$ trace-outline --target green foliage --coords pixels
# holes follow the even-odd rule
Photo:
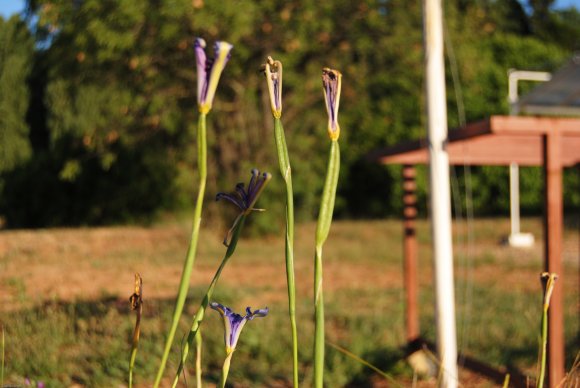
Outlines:
[[[297,220],[315,217],[324,177],[326,148],[326,122],[320,78],[321,67],[330,66],[343,72],[340,120],[343,152],[336,208],[337,217],[383,217],[399,210],[398,169],[377,166],[363,160],[369,150],[424,136],[422,9],[419,0],[369,0],[362,2],[338,0],[323,2],[270,0],[242,5],[235,1],[207,2],[200,0],[146,1],[84,0],[28,0],[34,15],[38,54],[32,57],[33,43],[23,24],[15,20],[2,24],[3,34],[14,34],[4,52],[15,65],[2,67],[0,82],[1,99],[3,130],[5,138],[0,171],[8,171],[3,183],[10,193],[0,193],[0,211],[22,206],[18,195],[28,195],[38,188],[37,180],[51,181],[48,197],[57,199],[23,218],[7,217],[10,225],[32,225],[48,219],[51,224],[108,222],[149,217],[158,210],[191,208],[196,187],[195,138],[196,109],[195,60],[191,46],[196,35],[204,37],[210,45],[219,38],[234,43],[234,51],[222,78],[208,125],[209,159],[208,198],[241,180],[252,167],[275,172],[277,166],[266,86],[258,67],[271,54],[284,63],[284,128],[292,162]],[[507,71],[511,68],[551,71],[563,64],[578,45],[578,10],[552,11],[546,1],[536,1],[527,14],[518,1],[457,0],[445,3],[448,64],[448,104],[450,128],[494,114],[507,113]],[[472,170],[473,200],[477,214],[507,210],[503,204],[490,204],[489,197],[506,189],[505,169],[483,168]],[[275,177],[260,206],[270,210],[253,224],[256,230],[269,230],[283,226],[282,180]],[[29,94],[35,110],[27,117],[35,151],[29,163],[28,127],[24,119]],[[537,173],[522,172],[522,180],[531,184],[530,191],[539,192]],[[529,198],[529,209],[535,211],[542,207],[537,198]],[[24,84],[32,64],[35,70],[28,92]],[[133,201],[145,202],[148,206],[132,206],[122,199],[134,195]],[[571,192],[566,203],[580,203],[580,195]],[[424,198],[426,181],[419,181],[419,198]],[[65,204],[79,204],[73,215]],[[46,135],[46,142],[35,143],[38,134]],[[223,210],[209,209],[208,215],[220,214]],[[458,76],[454,83],[451,73],[454,66]],[[126,163],[132,160],[140,165],[130,167]],[[91,187],[89,198],[83,187]],[[523,85],[522,92],[533,85]]]
[[[29,162],[4,175],[5,186],[3,193],[4,208],[3,213],[13,225],[24,225],[34,227],[64,225],[77,225],[128,222],[136,220],[147,222],[163,204],[168,204],[174,195],[172,185],[175,178],[175,170],[170,160],[165,158],[162,149],[154,150],[154,145],[144,148],[129,149],[125,147],[114,148],[118,155],[114,164],[107,171],[103,167],[102,160],[90,155],[84,154],[84,148],[74,147],[68,142],[59,142],[54,153],[43,152]]]
[[[31,147],[28,139],[29,129],[26,118],[29,96],[27,81],[31,68],[33,52],[33,38],[24,23],[15,16],[6,21],[0,18],[0,137],[1,144],[0,151],[0,173],[7,171],[26,161],[31,156]]]

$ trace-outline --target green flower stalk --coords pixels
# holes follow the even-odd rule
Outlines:
[[[196,388],[201,388],[202,386],[202,345],[203,343],[200,329],[196,334],[195,340],[196,344],[196,359],[195,366],[196,384]]]
[[[4,386],[4,374],[5,352],[5,339],[4,326],[0,325],[1,336],[0,341],[0,386]]]
[[[329,117],[328,126],[328,133],[331,140],[331,144],[326,176],[319,213],[316,232],[314,287],[315,321],[314,366],[314,388],[323,388],[325,342],[323,289],[322,276],[323,269],[322,262],[322,248],[329,234],[333,213],[340,166],[340,151],[338,141],[340,130],[337,119],[341,86],[341,73],[336,70],[324,68],[322,76],[323,86],[327,112]]]
[[[131,310],[136,311],[136,319],[133,337],[132,340],[132,347],[130,359],[129,370],[129,388],[133,387],[133,372],[138,346],[140,335],[140,327],[142,312],[142,306],[143,302],[142,295],[142,278],[137,272],[135,275],[135,287],[134,292],[129,299],[131,307]]]
[[[541,324],[541,345],[540,366],[540,370],[537,382],[536,387],[540,388],[544,386],[545,370],[547,353],[548,331],[548,313],[551,297],[558,275],[554,273],[545,272],[541,274],[541,278],[544,288],[543,310]]]
[[[206,310],[222,271],[229,260],[235,251],[237,243],[247,217],[251,212],[261,210],[254,208],[255,203],[271,178],[271,174],[265,173],[261,175],[257,169],[253,169],[251,180],[246,191],[243,183],[239,183],[236,187],[235,194],[217,193],[216,200],[224,199],[229,201],[236,205],[241,211],[227,235],[226,242],[231,235],[227,244],[227,250],[218,269],[217,270],[195,315],[188,334],[187,340],[182,349],[180,364],[175,375],[172,387],[176,387],[181,373],[184,367],[191,347],[200,329],[200,325],[204,318]]]
[[[282,108],[282,74],[283,68],[281,62],[268,57],[265,65],[263,65],[268,87],[271,105],[272,114],[274,118],[274,134],[278,157],[280,172],[286,184],[286,230],[285,243],[286,265],[289,309],[289,313],[292,335],[293,377],[294,388],[297,388],[299,384],[298,377],[298,345],[296,315],[295,278],[294,261],[294,213],[292,179],[290,161],[283,128],[281,120]]]
[[[222,372],[222,376],[220,382],[219,387],[224,388],[226,383],[230,367],[232,357],[234,352],[242,330],[246,323],[256,317],[264,317],[268,314],[269,310],[268,308],[254,310],[253,313],[249,306],[246,309],[246,315],[242,316],[234,312],[229,308],[213,301],[209,306],[220,313],[223,319],[224,325],[224,340],[226,348],[226,358],[223,365]]]
[[[195,42],[194,47],[197,65],[197,88],[198,108],[200,113],[198,125],[197,139],[198,155],[199,183],[198,194],[194,212],[192,233],[189,246],[183,268],[173,314],[172,321],[167,337],[163,354],[154,385],[157,388],[160,384],[174,339],[177,328],[184,306],[189,287],[191,275],[195,260],[201,222],[201,216],[207,178],[207,149],[206,126],[206,117],[211,109],[219,79],[230,57],[233,46],[226,42],[215,42],[215,56],[214,60],[208,60],[204,50],[206,45],[204,39],[198,38]]]

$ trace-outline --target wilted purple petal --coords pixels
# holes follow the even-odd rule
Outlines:
[[[334,140],[338,139],[340,131],[340,128],[338,122],[338,113],[341,89],[341,73],[336,70],[325,68],[324,67],[322,77],[326,107],[329,119],[328,122],[328,128],[329,136]]]
[[[277,118],[281,118],[282,108],[282,62],[273,60],[272,57],[268,57],[266,64],[263,65],[265,76],[266,76],[271,105],[272,114]]]

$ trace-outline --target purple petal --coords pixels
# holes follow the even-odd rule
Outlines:
[[[255,317],[265,317],[269,312],[269,308],[257,309],[253,312],[252,313],[249,307],[247,309],[247,313],[250,314],[247,318],[248,320],[252,320]]]
[[[278,110],[282,109],[281,108],[281,102],[280,98],[277,97],[280,96],[280,81],[277,75],[274,79],[273,77],[274,96],[276,97],[274,101],[275,101],[275,108]]]
[[[215,310],[219,312],[223,315],[225,315],[226,310],[230,310],[227,307],[220,304],[216,302],[210,302],[210,307]]]
[[[247,201],[248,194],[245,190],[245,186],[244,183],[238,183],[236,186],[236,192],[242,202],[246,203]]]
[[[254,191],[254,187],[256,183],[256,180],[259,175],[259,170],[254,168],[254,169],[251,170],[252,177],[251,178],[248,187],[248,195],[251,199],[251,195]]]
[[[262,174],[262,176],[259,176],[259,171],[256,169],[252,169],[252,177],[250,182],[250,186],[248,188],[248,202],[251,203],[264,184],[266,180],[267,173]]]
[[[336,132],[338,131],[338,124],[337,120],[340,94],[340,79],[341,75],[338,71],[327,68],[324,68],[322,77],[326,106],[329,118],[329,130]],[[338,132],[335,136],[338,137]]]
[[[197,90],[198,104],[202,104],[205,100],[207,92],[208,82],[209,76],[208,67],[208,63],[207,58],[205,52],[206,42],[201,38],[196,38],[194,45],[194,49],[196,57],[197,71]]]
[[[245,210],[245,204],[241,200],[230,194],[224,193],[219,193],[217,194],[216,195],[216,201],[218,201],[222,199],[229,201],[235,205],[242,210]]]

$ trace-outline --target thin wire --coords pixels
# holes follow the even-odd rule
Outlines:
[[[468,345],[469,336],[467,334],[471,316],[471,310],[473,299],[473,257],[472,250],[474,237],[473,230],[473,225],[474,217],[473,212],[471,167],[464,162],[463,168],[465,187],[465,198],[466,220],[467,235],[466,254],[459,256],[461,259],[461,265],[464,269],[465,276],[464,285],[462,292],[464,299],[465,307],[460,329],[459,348],[459,364],[463,366],[464,360],[464,352]],[[447,25],[444,22],[444,40],[446,44],[446,50],[451,72],[455,95],[458,119],[460,127],[464,127],[466,123],[464,100],[461,83],[459,76],[458,66],[453,44]],[[458,218],[458,223],[462,223],[461,201],[457,175],[455,167],[452,167],[452,190],[457,198],[455,201],[456,215]]]

